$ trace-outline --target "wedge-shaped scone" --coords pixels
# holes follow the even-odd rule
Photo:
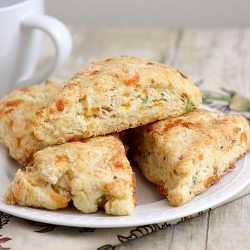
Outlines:
[[[173,206],[180,206],[187,202],[197,194],[204,191],[212,184],[220,180],[222,176],[235,167],[235,162],[247,152],[250,150],[250,129],[247,120],[243,117],[239,115],[226,115],[219,112],[214,112],[201,109],[198,109],[193,112],[191,112],[176,118],[172,118],[160,121],[137,128],[133,132],[134,144],[133,155],[134,159],[138,164],[144,176],[150,181],[158,185],[158,189],[164,194]]]
[[[103,206],[107,214],[116,215],[128,215],[133,213],[135,204],[134,192],[136,191],[135,180],[135,176],[127,159],[124,145],[117,136],[109,135],[86,139],[81,142],[71,142],[56,146],[52,146],[39,151],[34,154],[35,163],[33,168],[28,167],[26,172],[18,171],[13,181],[9,187],[5,195],[5,199],[8,204],[19,204],[25,206],[39,207],[50,209],[56,209],[66,207],[69,201],[73,201],[75,207],[84,213],[92,213],[97,211],[98,207]]]
[[[54,185],[48,182],[41,178],[39,171],[37,167],[27,167],[26,172],[19,169],[16,174],[14,179],[10,185],[5,193],[5,197],[6,203],[11,205],[18,204],[24,206],[28,206],[38,208],[44,208],[54,210],[67,207],[68,203],[71,199],[69,183],[67,176],[63,177]]]
[[[59,91],[62,86],[62,84],[54,82],[49,81],[43,86],[37,85],[33,85],[24,88],[16,89],[9,94],[4,96],[0,101],[0,142],[9,149],[9,155],[25,167],[32,164],[33,160],[33,153],[45,147],[44,144],[34,136],[33,129],[33,122],[35,117],[35,113],[39,110],[46,107],[46,106],[55,94]]]
[[[47,108],[37,113],[37,117],[34,127],[35,135],[46,144],[58,144],[98,135],[102,135],[135,127],[168,117],[175,117],[187,112],[201,104],[201,94],[197,87],[184,75],[176,69],[171,66],[132,57],[123,56],[104,60],[95,61],[75,75],[54,98]]]

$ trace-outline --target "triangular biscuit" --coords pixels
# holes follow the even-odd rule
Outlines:
[[[171,66],[145,60],[139,58],[123,56],[109,59],[96,61],[77,73],[63,88],[53,99],[47,108],[37,113],[36,121],[34,125],[34,132],[36,136],[46,144],[59,144],[68,141],[75,141],[84,138],[116,132],[146,124],[151,122],[169,117],[175,117],[187,112],[200,105],[202,101],[200,92],[196,86],[183,74]]]

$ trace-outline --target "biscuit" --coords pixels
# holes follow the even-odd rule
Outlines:
[[[11,205],[18,204],[22,206],[28,206],[38,208],[44,208],[52,210],[55,210],[59,208],[65,208],[68,204],[71,199],[70,189],[69,186],[64,187],[69,183],[60,178],[60,182],[55,185],[52,185],[46,181],[41,178],[39,173],[37,167],[27,167],[26,172],[19,169],[15,175],[14,179],[8,188],[5,193],[5,200],[7,204]]]
[[[192,199],[197,194],[204,191],[212,184],[220,180],[224,174],[235,167],[235,162],[247,152],[250,150],[250,129],[247,120],[240,115],[233,114],[227,115],[217,112],[200,109],[194,111],[175,118],[171,118],[143,126],[130,131],[130,140],[134,139],[133,144],[133,158],[137,163],[143,174],[148,180],[154,183],[158,186],[158,190],[165,194],[167,198],[173,206],[180,206]]]
[[[9,149],[9,155],[22,165],[24,167],[33,164],[33,153],[45,147],[43,143],[34,136],[33,129],[33,125],[35,114],[37,111],[46,107],[51,99],[61,88],[63,84],[47,81],[45,85],[43,86],[36,84],[24,88],[16,89],[9,94],[3,97],[0,102],[0,142]]]
[[[79,72],[73,77],[53,99],[48,107],[37,113],[36,120],[34,124],[34,134],[47,145],[66,143],[68,141],[74,141],[93,136],[102,135],[114,132],[119,132],[128,128],[132,128],[165,118],[178,116],[191,110],[197,107],[202,103],[201,94],[197,87],[183,74],[175,68],[171,66],[134,57],[123,56],[104,60],[95,61]]]
[[[33,153],[45,147],[44,144],[34,136],[33,129],[33,122],[35,117],[35,113],[46,106],[54,95],[59,91],[62,86],[62,84],[54,82],[48,81],[44,86],[42,86],[35,84],[25,88],[16,89],[9,94],[4,96],[0,101],[0,142],[9,149],[9,155],[22,165],[24,167],[32,165],[33,159]]]
[[[136,191],[135,176],[126,157],[126,151],[124,146],[117,135],[107,135],[86,139],[80,142],[70,142],[65,144],[48,147],[34,154],[35,163],[33,168],[28,167],[26,172],[18,171],[13,181],[8,188],[5,194],[5,199],[8,204],[19,204],[23,206],[30,206],[51,209],[53,210],[66,207],[69,201],[73,201],[75,207],[84,213],[92,213],[97,211],[99,207],[104,207],[106,213],[113,215],[128,215],[133,213],[136,201],[134,197],[134,192]]]

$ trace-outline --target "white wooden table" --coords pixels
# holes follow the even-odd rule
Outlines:
[[[110,29],[98,28],[88,29],[81,27],[69,27],[73,37],[74,46],[71,57],[60,71],[55,78],[59,80],[66,81],[75,73],[83,67],[94,60],[102,58],[124,55],[132,55],[173,65],[182,71],[191,78],[194,82],[211,75],[215,75],[227,82],[229,87],[233,87],[237,86],[238,91],[249,97],[250,93],[250,29],[225,29],[189,30],[167,29],[146,29],[114,28]],[[50,54],[51,47],[48,46],[42,50],[43,58],[40,62],[45,62],[46,57]]]
[[[66,81],[70,78],[79,70],[94,60],[104,58],[123,55],[131,55],[165,63],[173,65],[190,77],[194,82],[214,74],[227,84],[229,88],[235,89],[240,93],[250,97],[250,29],[237,29],[189,30],[167,29],[136,29],[124,28],[120,29],[100,28],[87,29],[83,27],[69,27],[73,37],[73,41],[74,45],[72,55],[62,69],[52,79],[59,81]],[[227,250],[238,249],[242,250],[250,248],[250,194],[201,215],[192,219],[136,239],[115,248],[120,250],[125,249],[165,249],[174,250],[183,249],[198,250],[203,249],[210,250],[214,249]],[[51,50],[48,40],[46,41],[42,51],[42,58],[40,65],[47,63]]]

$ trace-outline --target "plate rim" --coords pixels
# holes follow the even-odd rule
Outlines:
[[[53,211],[42,209],[33,208],[16,205],[7,205],[2,197],[0,197],[0,211],[25,219],[37,221],[50,224],[65,226],[82,227],[105,228],[128,227],[159,223],[170,223],[178,219],[198,213],[206,211],[214,207],[219,205],[235,195],[250,183],[250,153],[249,153],[239,160],[243,161],[241,169],[233,179],[227,184],[221,188],[219,188],[213,193],[203,198],[193,201],[192,200],[180,207],[173,207],[169,209],[146,213],[129,215],[130,216],[113,216],[107,215],[92,217],[91,214],[84,214],[80,213],[76,215],[72,215],[64,214],[62,210]],[[164,206],[164,203],[168,200],[164,199],[164,200],[153,202],[153,204],[158,203],[159,206]],[[227,175],[222,177],[221,182],[227,178]],[[138,205],[137,210],[139,210],[140,206],[144,206],[148,204]],[[219,194],[219,199],[215,197]],[[230,190],[230,192],[225,192],[226,190]],[[233,174],[233,170],[229,172]],[[205,194],[206,190],[202,193]]]
[[[7,205],[5,202],[4,197],[0,196],[0,211],[28,220],[32,220],[55,225],[77,227],[106,228],[128,227],[159,223],[170,223],[187,216],[189,216],[209,210],[223,203],[235,195],[250,183],[250,152],[235,163],[236,167],[240,168],[238,172],[234,172],[234,169],[222,177],[221,181],[212,185],[215,190],[213,193],[206,195],[207,190],[201,193],[201,198],[195,199],[196,197],[187,203],[179,207],[163,208],[167,201],[166,199],[150,203],[139,205],[135,207],[135,213],[127,216],[115,216],[103,214],[98,212],[94,214],[84,214],[79,211],[76,215],[72,214],[64,214],[65,210],[61,209],[56,211],[52,211],[44,209],[25,207],[18,205]],[[154,206],[158,207],[157,211],[155,211],[140,213],[141,209],[147,212],[147,207]],[[224,181],[230,176],[235,175],[228,183],[223,185]],[[215,110],[203,105],[199,107],[213,110]],[[223,186],[220,188],[216,188],[215,184],[218,187]],[[230,190],[230,193],[225,191]]]

